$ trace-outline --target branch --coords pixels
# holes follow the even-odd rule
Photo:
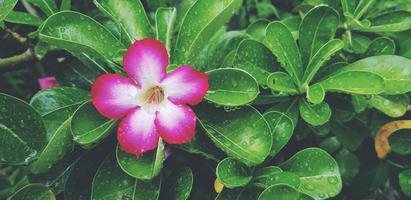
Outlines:
[[[0,70],[6,70],[15,68],[19,65],[23,63],[27,62],[34,59],[35,57],[33,52],[30,48],[23,53],[22,54],[6,58],[0,58]]]

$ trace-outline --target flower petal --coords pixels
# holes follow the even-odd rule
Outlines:
[[[202,72],[196,70],[189,66],[182,66],[169,74],[161,83],[164,90],[169,99],[178,104],[183,104],[187,103],[191,105],[195,105],[201,102],[206,94],[208,90],[209,85],[208,84],[208,75]]]
[[[147,85],[158,84],[165,77],[166,73],[166,68],[169,64],[167,51],[163,44],[159,41],[151,38],[146,38],[148,39],[139,40],[132,44],[125,54],[123,60],[123,64],[128,75],[138,81],[140,85],[144,86]]]
[[[96,79],[92,87],[91,91],[92,101],[97,110],[103,115],[108,118],[113,119],[117,119],[122,117],[128,112],[137,107],[137,97],[139,90],[138,85],[136,85],[134,81],[116,74],[105,74]]]
[[[117,136],[120,146],[128,153],[138,156],[143,153],[152,150],[156,148],[158,144],[159,136],[154,124],[155,118],[155,113],[151,113],[147,112],[140,108],[138,108],[128,114],[121,122],[118,128]]]
[[[195,113],[193,112],[191,108],[185,105],[176,105],[169,101],[167,101],[157,112],[155,121],[156,127],[160,135],[167,143],[172,144],[181,144],[189,142],[195,135],[196,119]]]

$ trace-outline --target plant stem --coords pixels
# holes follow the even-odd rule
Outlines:
[[[35,57],[33,51],[30,49],[29,49],[24,52],[24,53],[10,57],[6,58],[0,58],[0,69],[1,71],[5,70],[12,69],[21,64],[29,61],[34,59]]]

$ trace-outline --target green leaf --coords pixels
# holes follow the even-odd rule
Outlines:
[[[261,192],[261,189],[257,187],[249,186],[245,186],[247,187],[243,187],[232,189],[225,188],[221,193],[219,193],[215,199],[216,200],[231,200],[235,199],[240,200],[256,200]]]
[[[348,150],[344,148],[343,148],[336,154],[335,158],[338,164],[341,175],[344,183],[350,183],[353,179],[355,177],[358,175],[360,167],[360,162],[359,158]]]
[[[227,68],[223,68],[219,69],[208,71],[209,83],[210,87],[207,95],[205,98],[210,101],[219,105],[234,106],[244,105],[249,103],[257,97],[259,93],[259,87],[257,82],[255,78],[245,71],[239,69]]]
[[[332,137],[328,137],[321,141],[319,145],[320,148],[326,151],[331,154],[332,154],[338,150],[341,146],[341,144],[337,138],[338,137],[333,136]],[[342,174],[342,170],[340,168],[340,170]]]
[[[27,25],[38,26],[44,21],[40,18],[24,12],[15,11],[11,11],[7,16],[5,19],[6,22],[10,22],[11,23]]]
[[[91,102],[87,102],[83,104],[75,111],[71,121],[71,128],[73,136],[74,141],[75,141],[84,147],[89,148],[98,143],[110,134],[113,130],[117,124],[115,120],[111,120],[104,117],[99,113]]]
[[[403,57],[392,55],[383,55],[381,56],[376,56],[363,59],[338,69],[325,80],[321,82],[325,89],[347,91],[347,86],[352,87],[348,83],[356,85],[355,86],[360,89],[350,88],[348,92],[353,92],[363,94],[376,94],[383,92],[390,95],[401,94],[411,91],[411,60]],[[381,80],[378,80],[377,75],[385,81],[385,89],[381,90],[383,84]]]
[[[7,199],[12,200],[55,200],[55,197],[52,191],[51,191],[45,186],[41,184],[29,184],[19,190]]]
[[[80,13],[71,11],[62,11],[51,16],[45,21],[39,35],[40,40],[46,42],[59,48],[67,50],[72,54],[77,57],[83,62],[106,72],[106,64],[113,68],[116,66],[112,61],[116,59],[117,54],[120,50],[125,48],[115,36],[101,24],[89,17]]]
[[[283,24],[287,26],[287,27],[291,32],[295,40],[297,40],[299,37],[299,30],[302,19],[298,16],[290,16],[292,17],[288,17],[280,21],[283,23]]]
[[[299,31],[299,42],[301,54],[302,61],[304,66],[307,66],[312,59],[322,47],[334,37],[336,31],[339,24],[339,15],[335,10],[330,7],[326,6],[319,6],[310,10],[304,17],[301,23]],[[314,70],[307,67],[305,74],[309,73]],[[324,54],[328,51],[324,50],[320,54]],[[341,47],[341,44],[337,45]],[[337,46],[336,44],[331,46]]]
[[[305,84],[309,84],[326,61],[330,59],[332,55],[333,55],[339,51],[344,47],[344,42],[338,39],[334,39],[327,42],[317,50],[315,54],[311,57],[307,66],[304,73],[303,79],[303,83]]]
[[[59,11],[58,10],[55,0],[28,0],[29,3],[31,3],[39,8],[48,16],[50,16]]]
[[[371,42],[371,38],[370,40],[367,36],[365,36],[348,31],[343,34],[342,38],[344,42],[344,50],[345,50],[351,53],[361,54],[365,53],[367,49]]]
[[[155,18],[155,24],[157,39],[161,41],[166,47],[169,53],[171,52],[172,40],[172,38],[174,34],[174,29],[177,12],[176,8],[160,8],[156,11]]]
[[[368,57],[382,55],[394,55],[396,50],[395,42],[391,39],[387,37],[381,37],[377,38],[372,41],[364,55],[364,57]]]
[[[399,10],[395,10],[395,11],[388,12],[380,15],[371,19],[371,27],[364,29],[360,30],[362,31],[371,32],[396,32],[403,31],[407,30],[411,28],[411,12]]]
[[[291,186],[294,188],[298,188],[301,182],[300,177],[293,173],[289,172],[284,172],[280,169],[279,173],[273,170],[267,170],[267,168],[264,168],[257,171],[254,176],[253,183],[254,184],[265,189],[273,185],[282,184],[286,184]]]
[[[14,165],[24,164],[28,164],[29,161],[33,160],[37,152],[33,149],[28,146],[26,142],[21,139],[18,135],[4,125],[0,124],[0,138],[1,144],[6,144],[1,148],[0,153],[0,162],[2,163],[6,163]]]
[[[341,5],[345,16],[346,15],[354,15],[355,10],[358,4],[359,0],[341,0]]]
[[[70,10],[71,8],[71,0],[62,0],[60,6],[60,10],[62,11],[66,10]]]
[[[402,94],[398,95],[373,95],[368,101],[369,105],[379,110],[387,115],[391,117],[400,117],[404,115],[407,111],[407,109],[410,103],[408,96],[405,94]]]
[[[282,148],[286,145],[291,138],[293,134],[294,130],[297,125],[299,114],[298,105],[296,100],[293,101],[283,102],[276,105],[272,107],[264,113],[264,117],[270,125],[273,139],[273,142],[270,155],[274,156],[279,153]]]
[[[261,85],[266,85],[268,76],[273,72],[278,70],[278,66],[275,58],[269,49],[259,42],[250,39],[242,41],[238,47],[235,57],[234,62],[234,67],[237,68],[242,69],[246,71],[256,78],[257,82]]]
[[[2,23],[2,22],[13,9],[17,3],[19,1],[17,0],[9,0],[7,1],[2,1],[2,4],[0,4],[0,23]]]
[[[402,130],[397,131],[395,134],[394,134],[389,137],[389,143],[393,152],[400,155],[411,155],[411,137],[410,130],[406,129]]]
[[[165,158],[164,149],[164,145],[161,138],[158,143],[158,146],[156,150],[149,152],[144,154],[138,158],[134,155],[128,154],[118,145],[116,151],[117,161],[121,168],[125,172],[129,175],[138,179],[145,180],[150,180],[159,175],[160,172],[163,166],[163,162]]]
[[[308,123],[314,126],[319,126],[324,124],[329,121],[329,120],[331,116],[331,110],[329,106],[326,102],[323,102],[319,104],[314,105],[309,103],[304,99],[301,99],[299,103],[299,110],[302,118]]]
[[[334,121],[331,124],[331,129],[343,146],[351,151],[356,151],[360,146],[369,133],[369,131],[365,125],[360,121],[357,119],[352,120],[352,121],[345,123]]]
[[[269,125],[262,115],[254,108],[250,106],[245,106],[233,111],[226,111],[220,108],[215,108],[209,105],[203,105],[203,109],[199,108],[197,112],[200,123],[205,130],[208,136],[212,139],[215,144],[230,156],[239,160],[250,166],[262,163],[269,154],[272,146],[272,138]]]
[[[23,144],[27,145],[27,148],[21,149],[25,152],[18,152],[19,155],[26,155],[26,160],[20,157],[21,160],[14,160],[15,164],[27,164],[33,158],[37,156],[36,154],[42,151],[47,143],[47,134],[40,115],[28,104],[21,100],[6,94],[0,93],[0,123],[4,125],[8,129],[2,128],[2,139],[5,140],[7,135],[8,140],[12,140],[18,144],[21,148]],[[16,150],[14,144],[10,143],[2,143],[5,145],[0,149],[3,150],[12,149]],[[28,151],[26,151],[31,148],[32,154],[27,156]],[[14,132],[13,136],[9,135]],[[13,137],[14,139],[9,138]]]
[[[315,84],[313,85],[308,87],[307,92],[307,99],[310,103],[315,104],[319,104],[324,101],[325,95],[325,91],[322,85],[320,84]]]
[[[370,10],[371,6],[373,6],[376,1],[377,0],[360,0],[357,5],[355,10],[353,14],[353,17],[356,19],[360,19],[366,12]]]
[[[399,181],[401,189],[403,192],[407,197],[411,197],[411,169],[410,169],[402,171],[399,175]]]
[[[174,172],[166,179],[164,187],[165,191],[164,192],[164,196],[169,200],[185,200],[189,198],[192,189],[193,181],[193,174],[192,170],[188,167],[184,167],[179,169],[173,170]]]
[[[271,89],[282,94],[297,94],[298,92],[298,90],[295,84],[295,83],[290,75],[284,72],[275,72],[271,74],[270,74],[268,78],[267,79],[267,86]]]
[[[210,39],[234,14],[241,5],[243,0],[228,0],[224,1],[218,0],[201,0],[195,2],[187,12],[182,21],[181,27],[177,38],[174,53],[173,63],[180,64],[194,64],[202,49],[206,46]]]
[[[161,178],[160,176],[152,181],[141,181],[134,178],[126,174],[120,167],[117,163],[114,150],[113,152],[109,154],[101,164],[98,169],[94,177],[92,187],[92,191],[91,200],[103,200],[122,199],[126,197],[137,200],[157,200],[160,192]]]
[[[285,171],[292,172],[296,174],[300,177],[301,184],[298,190],[309,195],[315,199],[325,199],[333,197],[337,195],[341,191],[342,187],[342,183],[340,174],[337,163],[333,158],[333,157],[323,150],[316,148],[308,148],[298,152],[288,160],[279,166]]]
[[[153,31],[151,25],[144,9],[143,5],[140,0],[124,0],[120,1],[114,0],[93,0],[99,10],[109,17],[115,22],[117,23],[121,30],[121,33],[124,34],[124,38],[122,38],[122,41],[125,46],[129,46],[136,40],[140,40],[149,37],[153,37]]]
[[[227,158],[219,162],[216,171],[216,175],[219,179],[224,185],[225,187],[230,188],[234,188],[244,186],[250,182],[252,178],[251,174],[251,170],[244,164],[240,162],[233,158]]]
[[[294,188],[294,187],[284,184],[278,184],[270,187],[266,189],[262,192],[258,198],[258,200],[272,200],[274,196],[276,200],[310,200],[314,199],[310,197],[305,194],[301,193]]]
[[[268,25],[270,21],[269,21],[265,19],[260,19],[252,23],[247,27],[246,32],[248,34],[255,40],[261,42],[264,40],[267,26]]]
[[[302,62],[300,53],[296,43],[290,31],[283,23],[279,22],[273,22],[268,25],[266,32],[266,37],[264,43],[274,54],[277,58],[281,65],[288,73],[293,79],[295,84],[299,86],[301,85],[301,80],[303,73]]]

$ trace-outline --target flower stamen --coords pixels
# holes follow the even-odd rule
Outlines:
[[[144,101],[149,104],[160,104],[164,99],[164,90],[160,87],[158,86],[154,86],[146,91],[144,95]]]

